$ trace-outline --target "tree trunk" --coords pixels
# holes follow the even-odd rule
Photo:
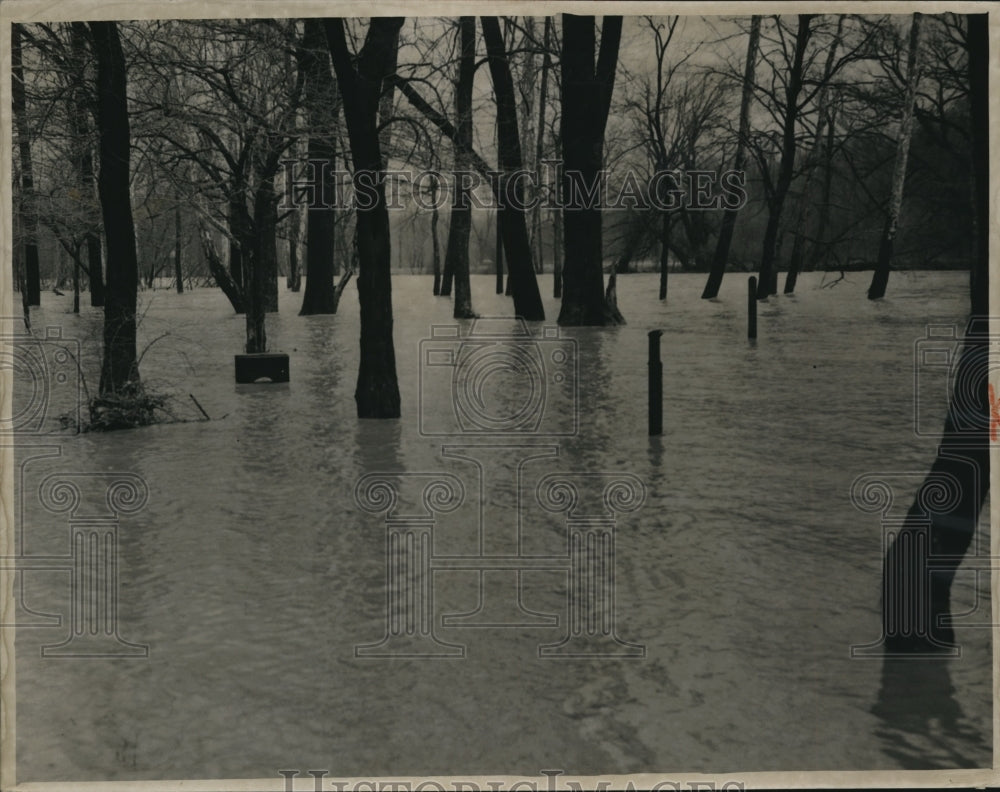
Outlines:
[[[73,314],[79,314],[80,310],[80,274],[79,249],[77,249],[77,253],[74,257],[73,276]]]
[[[13,116],[18,137],[21,183],[20,200],[19,205],[22,212],[23,246],[23,258],[25,274],[25,292],[28,305],[36,306],[40,304],[40,271],[37,241],[37,218],[35,207],[31,145],[26,109],[20,26],[16,23],[11,25],[12,99]]]
[[[503,214],[498,206],[495,216],[495,244],[494,248],[495,268],[495,290],[496,294],[503,294],[505,289],[504,276],[504,263],[502,229],[502,222]]]
[[[990,452],[989,313],[989,119],[988,100],[989,42],[987,14],[967,15],[973,176],[974,218],[976,229],[976,251],[970,278],[971,314],[957,368],[954,387],[937,455],[903,524],[886,553],[883,572],[883,632],[888,653],[945,651],[954,645],[954,628],[938,622],[950,613],[950,591],[955,572],[971,542],[989,489]],[[945,500],[932,493],[944,480],[952,482],[955,491],[947,512],[929,512],[927,507]],[[921,538],[927,534],[926,519],[930,518],[929,541],[922,547]],[[933,573],[928,567],[929,556],[935,559]]]
[[[106,295],[104,310],[104,349],[99,389],[100,395],[117,394],[139,383],[136,343],[136,316],[138,277],[134,223],[130,201],[130,129],[128,112],[125,62],[116,22],[90,22],[97,64],[97,95],[100,166],[98,184],[108,251]]]
[[[471,208],[468,191],[460,176],[471,167],[471,159],[468,153],[473,147],[473,128],[472,107],[475,70],[476,40],[475,17],[463,16],[458,21],[460,54],[455,95],[457,143],[453,146],[456,175],[456,188],[450,215],[450,221],[441,294],[450,295],[454,281],[454,305],[453,316],[457,319],[474,317],[471,295],[469,247],[471,232]]]
[[[810,25],[813,15],[799,14],[798,27],[795,39],[795,48],[785,94],[785,109],[783,121],[782,148],[779,170],[773,193],[768,202],[768,221],[766,226],[757,287],[757,299],[765,299],[775,291],[775,274],[774,267],[778,234],[784,202],[793,178],[796,143],[795,131],[799,108],[798,97],[803,84],[804,56],[811,33]]]
[[[553,222],[553,298],[558,299],[562,299],[562,237],[563,221],[560,215],[562,211],[555,208],[551,210]]]
[[[898,138],[889,208],[881,236],[876,266],[868,293],[868,299],[878,299],[884,297],[890,272],[894,243],[897,231],[903,198],[909,148],[912,132],[916,90],[920,79],[921,62],[919,57],[921,14],[914,12],[911,24],[907,60],[907,80],[902,119]]]
[[[313,178],[321,185],[316,189],[322,191],[322,200],[313,201],[306,213],[306,283],[300,315],[331,314],[337,311],[334,282],[335,238],[336,209],[322,204],[332,203],[333,192],[336,188],[332,174],[335,169],[337,150],[334,129],[338,108],[336,85],[330,70],[329,50],[325,47],[323,30],[319,21],[307,18],[305,25],[303,68],[306,74],[304,98],[310,131],[307,147],[308,157],[314,169]]]
[[[439,214],[437,206],[437,199],[439,187],[438,181],[436,176],[432,176],[431,181],[431,196],[432,204],[430,228],[432,247],[433,295],[436,296],[440,295],[441,267],[440,248],[438,234],[438,230]]]
[[[815,172],[818,166],[819,155],[823,145],[825,125],[832,122],[827,104],[828,86],[842,32],[845,16],[838,16],[837,30],[828,52],[824,68],[823,83],[817,97],[817,119],[816,128],[806,162],[804,183],[798,205],[795,226],[795,235],[784,287],[784,294],[793,293],[801,267],[805,249],[805,237],[811,221],[815,203],[810,198],[810,190]]]
[[[245,276],[248,280],[245,292],[246,318],[246,354],[267,352],[266,314],[270,309],[272,297],[272,279],[276,279],[276,205],[273,185],[266,180],[257,187],[254,199],[253,233],[249,241],[250,256],[244,256]]]
[[[746,172],[746,145],[750,131],[750,122],[749,118],[755,80],[755,69],[760,31],[761,17],[756,15],[751,17],[751,24],[744,72],[737,146],[732,169],[737,172]],[[739,209],[727,209],[724,213],[709,276],[702,294],[702,299],[712,299],[717,297],[724,276],[736,220]]]
[[[535,157],[535,178],[540,190],[544,188],[542,181],[542,161],[544,154],[545,119],[547,106],[547,98],[548,76],[551,59],[549,48],[550,35],[552,16],[546,16],[544,22],[542,47],[543,55],[540,90]],[[537,262],[537,272],[544,272],[544,250],[541,213],[542,200],[538,200],[533,210],[533,236],[535,243]]]
[[[250,222],[244,202],[243,186],[238,184],[234,186],[234,196],[230,199],[228,218],[230,235],[229,244],[229,272],[232,280],[241,291],[246,291],[248,287],[244,263],[244,259],[249,253],[243,249],[244,241],[248,238]]]
[[[265,202],[260,208],[260,215],[255,211],[256,248],[254,258],[254,266],[261,269],[263,279],[264,313],[279,311],[278,298],[277,218],[277,200],[269,177],[259,188],[254,203]]]
[[[350,144],[356,186],[364,184],[373,201],[357,208],[356,219],[359,260],[358,285],[360,308],[360,364],[355,396],[358,418],[400,418],[400,399],[395,362],[391,289],[391,251],[390,228],[382,176],[382,158],[377,131],[378,106],[382,85],[398,44],[398,34],[403,22],[402,18],[381,17],[371,19],[364,45],[356,59],[356,69],[349,52],[342,19],[324,20],[324,30],[340,88]]]
[[[543,321],[545,316],[534,269],[524,210],[523,191],[519,183],[508,185],[508,178],[523,167],[517,116],[515,91],[505,47],[497,18],[484,16],[481,21],[497,106],[497,127],[500,177],[498,195],[498,224],[502,231],[503,245],[511,281],[511,289],[516,315],[530,321]]]
[[[667,300],[668,282],[670,236],[671,216],[669,212],[663,211],[661,219],[660,259],[659,300]]]
[[[603,280],[602,217],[596,198],[588,198],[587,191],[600,189],[599,174],[602,164],[604,133],[609,111],[621,33],[622,17],[604,16],[600,48],[595,69],[596,30],[594,17],[563,14],[563,40],[561,64],[561,138],[564,164],[563,193],[564,262],[562,272],[562,301],[558,324],[565,326],[622,324],[624,318],[606,298]]]
[[[181,197],[178,190],[175,194],[174,225],[174,259],[175,281],[176,292],[181,295],[184,290],[183,281],[182,258],[182,239]]]
[[[92,307],[103,307],[105,303],[105,287],[103,273],[102,250],[100,238],[97,233],[91,232],[86,235],[86,240],[90,297],[90,303]]]
[[[80,154],[79,165],[82,195],[92,198],[97,195],[97,185],[94,166],[92,129],[89,121],[93,116],[93,104],[81,80],[76,85],[73,100],[75,132],[79,137]],[[91,307],[103,307],[105,302],[101,239],[97,224],[84,235],[87,253],[87,273]],[[70,40],[73,65],[82,76],[87,60],[87,29],[85,23],[75,22],[70,25]]]
[[[835,132],[834,116],[832,110],[827,130],[827,138],[824,153],[824,175],[820,208],[820,213],[817,226],[816,236],[811,255],[818,269],[826,269],[830,254],[830,250],[826,242],[826,231],[829,220],[832,194],[833,164]]]
[[[299,262],[300,222],[300,214],[295,210],[289,218],[289,236],[288,240],[289,250],[289,274],[287,282],[287,287],[294,293],[299,292],[301,287],[301,273]]]

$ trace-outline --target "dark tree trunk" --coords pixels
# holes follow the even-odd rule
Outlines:
[[[670,237],[671,216],[669,212],[663,212],[661,219],[660,262],[659,297],[660,300],[666,300],[668,288],[668,280]]]
[[[175,192],[175,199],[176,203],[174,211],[174,255],[175,285],[177,294],[182,294],[184,290],[183,280],[182,257],[182,222],[180,201],[181,199],[179,192]]]
[[[737,146],[732,169],[737,172],[745,172],[746,164],[746,143],[749,137],[750,127],[749,117],[755,79],[755,70],[761,18],[755,15],[751,17],[751,24],[744,72]],[[717,297],[724,276],[736,220],[739,209],[727,209],[724,213],[709,276],[702,294],[702,299],[712,299]]]
[[[881,235],[877,261],[868,293],[868,299],[878,299],[884,297],[887,286],[903,198],[910,141],[912,133],[915,97],[920,74],[919,44],[920,40],[921,15],[914,12],[910,30],[907,63],[907,80],[903,115],[898,138],[891,193],[888,211]]]
[[[540,84],[538,119],[536,134],[535,161],[535,171],[536,183],[542,190],[542,161],[544,154],[544,137],[547,102],[548,76],[551,60],[549,46],[552,16],[546,16],[544,22],[542,45],[543,57]],[[542,200],[538,200],[533,210],[533,238],[535,242],[535,254],[537,258],[537,272],[544,272],[544,250],[541,213]]]
[[[562,210],[556,209],[552,209],[553,223],[553,297],[556,299],[562,299],[562,237],[563,221],[560,215]]]
[[[300,220],[299,216],[297,212],[293,212],[289,219],[289,236],[288,241],[289,263],[289,273],[287,281],[287,288],[294,293],[300,291],[301,285],[301,273],[299,262]]]
[[[811,223],[815,203],[810,196],[810,189],[818,165],[826,124],[832,121],[827,101],[828,87],[843,27],[845,17],[841,15],[838,19],[837,31],[828,52],[824,70],[823,83],[817,98],[818,118],[813,140],[807,157],[804,182],[798,205],[794,240],[784,287],[784,294],[793,294],[802,265],[805,249],[805,237]]]
[[[94,116],[93,102],[82,81],[74,83],[71,105],[71,124],[78,141],[80,188],[83,196],[92,198],[98,194],[93,154],[93,131],[90,121]],[[91,307],[103,307],[105,299],[101,241],[98,225],[96,221],[85,235],[87,258],[86,270],[90,295]],[[73,22],[70,27],[71,65],[80,76],[84,73],[88,59],[87,50],[88,33],[86,24],[82,22]]]
[[[130,200],[130,129],[128,112],[125,62],[116,22],[90,22],[97,64],[98,127],[100,146],[100,166],[98,184],[108,251],[108,260],[104,325],[104,348],[99,390],[101,395],[119,393],[139,383],[136,343],[136,316],[138,277],[134,224]]]
[[[564,262],[562,272],[562,303],[558,321],[560,325],[577,326],[620,324],[625,320],[606,297],[603,280],[602,218],[596,197],[601,189],[598,179],[602,164],[604,135],[613,87],[622,25],[621,17],[604,16],[600,48],[595,69],[596,30],[594,17],[563,14],[563,40],[561,64],[561,90],[562,94],[561,139],[564,165],[563,186]],[[598,190],[594,199],[589,199],[585,193],[589,190]]]
[[[989,121],[988,98],[989,43],[987,14],[967,15],[973,178],[974,221],[976,228],[976,251],[970,279],[971,314],[958,364],[953,391],[937,456],[902,526],[886,553],[883,575],[883,630],[886,650],[891,653],[932,652],[953,647],[954,628],[938,623],[950,613],[950,590],[956,570],[972,541],[989,488],[990,430],[988,248],[990,210],[989,191]],[[945,499],[937,496],[943,480],[952,482],[956,494],[945,513],[927,509]],[[928,567],[929,556],[935,560],[933,573]],[[928,517],[930,537],[926,538]]]
[[[247,277],[244,260],[249,254],[249,249],[244,249],[250,234],[250,222],[244,201],[243,188],[240,184],[234,188],[234,196],[230,198],[228,219],[230,232],[229,249],[229,272],[232,280],[241,291],[245,291],[247,287]]]
[[[79,314],[80,310],[80,275],[79,248],[74,256],[73,277],[73,314]]]
[[[358,418],[400,418],[400,399],[395,362],[391,289],[391,241],[382,170],[382,158],[377,131],[379,100],[388,65],[393,62],[403,18],[380,17],[371,19],[365,42],[354,63],[349,52],[342,18],[323,21],[324,29],[341,93],[350,143],[356,186],[365,180],[373,201],[357,208],[356,221],[359,259],[358,282],[361,327],[360,342],[360,364],[355,396]]]
[[[333,204],[335,185],[333,177],[337,153],[334,129],[338,108],[336,84],[331,73],[329,50],[326,46],[320,21],[307,19],[305,23],[304,54],[301,63],[306,75],[304,98],[310,129],[307,148],[308,158],[314,169],[313,177],[321,185],[316,191],[322,190],[322,201],[317,193],[315,205],[307,209],[306,254],[306,283],[300,315],[331,314],[336,312],[338,302],[335,295],[334,276],[336,210],[320,204]]]
[[[758,281],[757,299],[765,299],[777,290],[774,267],[778,234],[784,202],[792,181],[796,147],[796,124],[799,110],[798,99],[803,83],[804,55],[811,33],[810,25],[813,15],[799,14],[793,59],[787,82],[782,134],[782,148],[778,176],[768,203],[768,220],[765,232]]]
[[[12,23],[11,28],[12,93],[12,108],[17,131],[21,181],[20,200],[21,220],[23,232],[24,292],[28,305],[36,306],[40,304],[40,271],[37,241],[37,219],[35,205],[29,124],[27,120],[23,69],[20,26]]]
[[[265,313],[279,311],[278,298],[277,215],[277,203],[273,188],[268,180],[265,186],[259,188],[255,203],[265,202],[260,208],[260,214],[255,210],[255,228],[257,236],[254,265],[261,268],[264,285],[264,305]]]
[[[496,294],[503,294],[505,289],[504,278],[504,258],[502,230],[502,225],[503,215],[502,211],[498,208],[495,217],[494,255],[495,259],[495,288]]]
[[[105,303],[105,287],[103,273],[102,251],[100,238],[97,233],[91,232],[86,235],[86,240],[90,297],[90,303],[92,307],[103,307]]]
[[[474,317],[471,295],[469,249],[471,230],[471,206],[467,189],[460,175],[471,167],[471,158],[469,154],[473,145],[473,128],[472,107],[475,70],[476,40],[475,17],[463,16],[458,21],[460,53],[455,95],[457,141],[454,146],[454,156],[456,175],[456,189],[450,214],[450,221],[441,294],[450,295],[454,281],[454,305],[453,316],[457,319]]]
[[[505,47],[497,18],[484,16],[481,21],[497,106],[497,125],[500,178],[498,194],[499,208],[498,222],[502,231],[503,245],[511,281],[511,289],[516,315],[530,321],[542,321],[545,317],[534,268],[524,209],[523,192],[519,183],[512,185],[513,189],[508,189],[508,177],[523,167],[517,116],[515,91]]]
[[[432,204],[430,230],[431,235],[432,249],[433,295],[437,297],[440,293],[441,279],[441,264],[440,249],[438,233],[439,212],[437,206],[437,201],[439,186],[436,176],[431,178],[431,198]]]
[[[267,352],[266,314],[269,310],[272,297],[272,275],[276,273],[276,230],[276,206],[273,186],[266,181],[257,187],[254,201],[253,232],[249,242],[250,255],[244,257],[245,274],[247,281],[245,292],[246,318],[246,354]]]
[[[815,241],[812,247],[812,257],[817,269],[826,269],[830,254],[830,249],[826,242],[826,231],[829,221],[832,193],[834,144],[835,140],[835,129],[834,120],[831,116],[827,131],[827,139],[824,154],[824,176],[820,209]]]

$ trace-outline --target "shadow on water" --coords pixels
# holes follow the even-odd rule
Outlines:
[[[880,721],[875,731],[882,744],[882,752],[900,763],[903,768],[912,770],[975,767],[981,763],[970,757],[967,749],[972,745],[988,756],[989,748],[987,735],[972,727],[956,698],[956,690],[951,678],[949,662],[935,658],[889,658],[884,659],[878,698],[871,711]]]

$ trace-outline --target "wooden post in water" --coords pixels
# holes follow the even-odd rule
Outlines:
[[[756,277],[750,276],[748,283],[748,331],[748,339],[757,339],[757,301],[756,297],[757,283]]]
[[[648,436],[657,436],[662,435],[663,429],[662,406],[662,364],[660,358],[660,341],[663,331],[659,330],[650,330],[648,334],[649,345],[648,353]]]

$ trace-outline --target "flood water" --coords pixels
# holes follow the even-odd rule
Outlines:
[[[580,362],[575,404],[573,365],[544,395],[542,426],[533,434],[490,438],[453,425],[447,365],[419,373],[424,349],[453,349],[456,341],[431,326],[452,325],[450,301],[432,297],[429,276],[394,276],[395,342],[404,417],[396,422],[356,420],[358,304],[352,283],[336,316],[298,317],[300,295],[281,290],[281,313],[267,317],[270,346],[290,354],[290,384],[235,386],[232,355],[241,350],[243,324],[218,290],[143,292],[140,348],[157,337],[140,364],[147,386],[172,393],[178,422],[106,434],[60,432],[57,415],[73,404],[74,376],[54,386],[38,433],[18,439],[22,555],[67,556],[72,514],[45,510],[38,489],[51,473],[74,474],[95,510],[116,473],[136,474],[148,489],[148,503],[119,517],[117,632],[123,642],[148,646],[148,657],[41,657],[41,647],[61,643],[68,633],[71,575],[67,564],[22,573],[22,625],[61,613],[62,622],[17,631],[17,772],[19,781],[181,778],[278,778],[279,768],[325,768],[334,776],[537,773],[546,768],[577,774],[978,767],[992,764],[989,576],[959,572],[953,595],[961,657],[890,661],[851,657],[851,646],[874,643],[880,636],[881,520],[851,505],[851,483],[864,474],[882,474],[895,487],[894,513],[904,511],[935,454],[937,438],[913,426],[941,427],[947,403],[946,370],[930,365],[914,374],[914,350],[931,325],[962,325],[968,309],[966,274],[894,272],[885,301],[866,300],[867,275],[854,274],[830,289],[813,273],[801,276],[798,294],[761,304],[757,344],[746,341],[746,276],[727,275],[719,301],[698,300],[704,275],[672,275],[667,305],[656,300],[656,275],[620,276],[618,302],[629,323],[620,328],[563,330],[558,339],[532,324],[546,361]],[[465,647],[464,657],[357,657],[355,647],[379,643],[386,632],[386,516],[359,508],[354,489],[363,475],[384,472],[409,486],[447,471],[463,482],[465,501],[435,524],[432,553],[442,559],[490,554],[566,555],[566,515],[541,510],[535,483],[554,471],[576,476],[584,500],[615,477],[641,481],[646,499],[637,511],[615,513],[614,630],[622,647],[644,647],[643,656],[540,657],[538,646],[559,644],[568,627],[567,569],[479,570],[444,563],[432,575],[434,632],[442,644]],[[96,391],[101,313],[48,293],[32,315],[35,334],[59,327],[64,341],[79,338],[87,385]],[[646,434],[647,331],[663,329],[664,434],[653,441]],[[473,278],[474,308],[482,315],[510,315],[511,303],[483,276]],[[524,395],[502,371],[484,397],[513,415]],[[988,554],[990,517],[984,512],[972,553]],[[482,592],[482,618],[441,618],[475,611]],[[213,420],[200,421],[190,393]],[[559,306],[545,299],[552,327]],[[22,375],[18,398],[32,398]]]

